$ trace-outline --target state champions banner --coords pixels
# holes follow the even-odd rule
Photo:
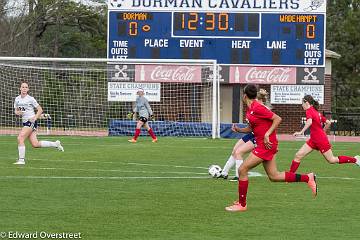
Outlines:
[[[319,102],[319,104],[324,104],[325,93],[324,92],[324,85],[271,85],[270,97],[271,103],[272,104],[301,104],[302,100],[305,95],[311,95],[315,100]]]
[[[137,97],[137,92],[139,88],[143,88],[145,96],[148,100],[150,102],[160,102],[161,96],[161,84],[159,83],[144,83],[124,82],[108,82],[108,101],[113,102],[135,102]]]
[[[271,12],[294,13],[326,13],[326,0],[108,0],[108,10],[118,10],[143,11],[196,11],[194,10],[213,11],[238,12]]]

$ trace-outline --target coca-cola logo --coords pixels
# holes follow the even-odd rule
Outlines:
[[[270,69],[269,70],[265,69],[259,69],[256,67],[252,67],[254,68],[250,68],[246,74],[245,81],[251,83],[255,82],[264,83],[288,83],[291,79],[292,69],[290,68],[283,68],[279,67]]]
[[[169,68],[162,66],[158,66],[153,69],[153,70],[150,77],[152,82],[153,81],[167,81],[188,82],[192,82],[197,79],[195,79],[196,73],[195,75],[196,67],[185,66],[181,66],[174,68]]]

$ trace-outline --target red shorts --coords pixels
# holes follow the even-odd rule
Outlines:
[[[321,152],[321,153],[325,153],[326,152],[330,149],[331,149],[331,145],[327,139],[322,140],[324,141],[314,142],[311,138],[309,139],[308,139],[306,143],[307,143],[308,146],[315,150],[317,150]]]
[[[271,149],[267,149],[263,146],[261,147],[257,146],[256,148],[252,150],[252,153],[256,156],[264,160],[269,161],[273,160],[273,159],[275,155],[278,151],[278,145],[273,145]]]

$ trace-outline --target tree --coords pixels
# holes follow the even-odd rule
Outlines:
[[[31,56],[54,57],[64,56],[69,57],[106,57],[106,28],[107,18],[106,7],[104,4],[100,5],[99,3],[104,3],[104,0],[90,1],[97,4],[84,5],[80,2],[65,0],[28,0],[21,3],[22,11],[8,11],[4,14],[5,18],[0,20],[0,30],[3,25],[7,26],[1,31],[12,37],[0,42],[0,49],[7,49],[7,55],[16,56]],[[1,15],[1,2],[9,3],[9,0],[0,0],[0,17]],[[9,49],[9,45],[17,47]]]
[[[333,68],[333,83],[335,86],[333,89],[334,96],[333,107],[333,111],[336,113],[356,112],[360,113],[360,44],[360,0],[343,0],[339,1],[333,0],[328,0],[327,29],[327,48],[341,54],[341,58],[334,61]]]

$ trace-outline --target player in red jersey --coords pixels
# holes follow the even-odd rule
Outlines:
[[[239,168],[243,162],[243,156],[251,151],[255,148],[256,144],[255,138],[250,127],[241,128],[234,124],[232,126],[232,131],[242,133],[246,133],[235,145],[230,156],[222,170],[221,174],[218,178],[228,179],[229,170],[235,165],[236,176],[229,181],[238,181],[239,178],[238,173]],[[264,89],[259,89],[259,92],[257,94],[257,100],[261,103],[269,106],[268,101],[268,92]]]
[[[246,211],[247,209],[246,198],[248,186],[248,172],[253,168],[262,163],[265,170],[270,180],[274,182],[306,182],[311,189],[315,197],[317,193],[317,187],[315,173],[303,174],[297,174],[290,172],[279,172],[276,165],[275,156],[278,150],[278,143],[276,133],[276,129],[281,122],[281,118],[256,100],[257,92],[257,87],[254,85],[247,85],[244,90],[243,100],[248,108],[246,115],[255,137],[257,145],[239,168],[239,177],[238,186],[239,200],[233,203],[234,204],[225,208],[225,209],[232,212],[241,211]]]
[[[296,136],[303,135],[306,130],[310,127],[310,138],[300,149],[295,155],[295,157],[292,162],[290,169],[291,172],[296,172],[299,166],[302,159],[314,150],[320,151],[326,160],[331,164],[340,163],[338,164],[351,163],[356,164],[360,167],[360,156],[351,157],[349,156],[334,156],[329,141],[325,132],[321,125],[325,123],[325,129],[332,124],[322,114],[318,112],[319,107],[319,103],[310,95],[306,95],[303,99],[302,106],[306,113],[306,121],[305,125],[301,131],[293,133]]]

